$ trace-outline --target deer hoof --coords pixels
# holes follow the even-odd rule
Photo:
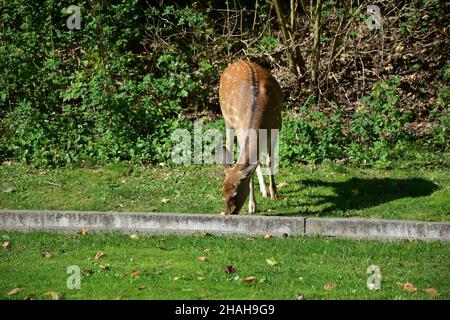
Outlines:
[[[249,202],[249,206],[248,210],[249,214],[254,214],[256,211],[256,203],[254,202]]]
[[[279,197],[276,191],[270,190],[270,195],[271,199],[276,200],[280,199],[279,198]]]
[[[264,198],[269,198],[269,189],[266,187],[264,187],[260,189],[261,193]]]

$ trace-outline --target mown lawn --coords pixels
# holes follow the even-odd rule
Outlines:
[[[0,209],[48,209],[114,211],[146,211],[219,214],[223,209],[223,199],[220,191],[224,173],[220,166],[179,166],[173,167],[161,166],[141,167],[122,164],[93,168],[64,168],[40,170],[14,163],[8,165],[4,163],[0,167]],[[448,170],[388,170],[360,169],[336,165],[328,166],[293,166],[281,168],[276,178],[281,199],[277,201],[262,198],[256,183],[258,209],[256,214],[263,215],[353,217],[371,217],[393,219],[409,219],[431,221],[450,221],[450,174]],[[246,214],[246,205],[241,214]]]
[[[450,245],[445,243],[356,241],[318,238],[277,238],[213,237],[205,235],[189,236],[164,236],[104,234],[62,234],[37,232],[31,233],[1,232],[2,242],[10,241],[9,248],[0,248],[0,299],[51,299],[56,296],[66,299],[294,299],[301,293],[305,299],[450,299]],[[381,271],[381,288],[378,292],[367,289],[367,268],[371,265],[378,265]],[[77,266],[81,269],[80,289],[67,289],[68,266]],[[15,295],[7,295],[15,288],[22,290]],[[99,259],[94,258],[100,250],[105,255]],[[248,277],[256,277],[253,282],[242,281]]]

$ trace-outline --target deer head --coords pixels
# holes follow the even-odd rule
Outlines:
[[[244,165],[239,164],[234,166],[226,165],[225,172],[225,179],[222,188],[222,192],[225,199],[225,214],[238,214],[245,202],[250,192],[250,187],[249,183],[252,175],[258,164],[259,163],[254,163],[256,164]]]

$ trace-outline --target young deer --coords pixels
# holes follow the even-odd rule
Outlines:
[[[227,67],[223,72],[220,79],[219,98],[221,110],[226,124],[226,147],[224,151],[226,158],[224,163],[226,175],[222,189],[226,205],[225,214],[238,214],[247,198],[250,194],[249,205],[249,213],[254,213],[256,209],[252,177],[255,170],[257,174],[261,193],[264,197],[268,197],[268,191],[272,199],[276,199],[277,195],[273,172],[272,148],[275,144],[275,137],[271,139],[271,129],[281,129],[281,115],[282,93],[280,86],[271,74],[255,63],[248,61],[240,60]],[[270,185],[268,190],[265,184],[262,170],[259,164],[261,153],[259,140],[267,136],[267,149],[268,157],[266,162],[269,172]],[[234,144],[233,129],[236,130],[240,152],[237,163],[232,167],[232,158],[230,154]],[[249,132],[256,133],[256,139],[251,139]],[[262,134],[265,130],[266,134]]]

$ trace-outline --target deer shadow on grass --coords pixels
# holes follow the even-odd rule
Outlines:
[[[332,188],[332,192],[327,191],[330,195],[311,194],[307,196],[307,201],[299,205],[303,206],[318,206],[323,208],[309,212],[287,213],[280,213],[279,215],[313,214],[318,215],[330,215],[330,213],[338,211],[359,210],[377,206],[397,199],[421,197],[430,195],[440,188],[435,183],[421,178],[400,179],[384,178],[381,179],[377,178],[369,179],[354,178],[340,182],[330,182],[319,180],[300,180],[296,182],[300,188],[285,193],[286,196],[292,196],[297,195],[306,189],[310,191],[309,193],[316,193],[313,188]]]

